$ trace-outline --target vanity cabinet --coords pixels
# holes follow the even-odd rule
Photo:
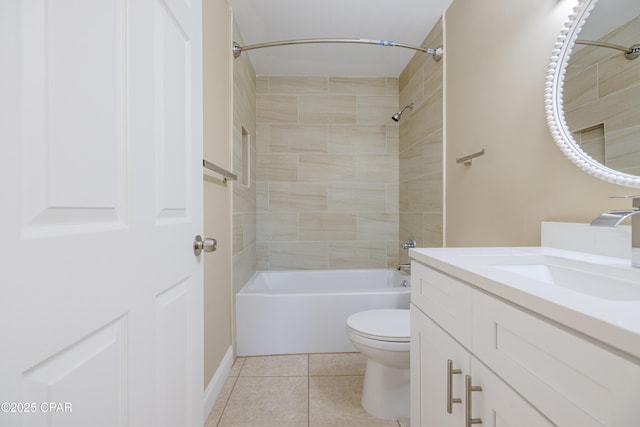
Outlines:
[[[553,426],[550,422],[521,397],[427,316],[414,306],[412,306],[412,329],[411,368],[413,372],[420,372],[419,380],[412,382],[412,397],[421,397],[412,402],[411,425],[415,427],[445,427],[466,426],[482,420],[483,425],[496,426],[538,427]]]
[[[640,380],[640,365],[630,356],[615,351],[560,325],[474,287],[472,283],[465,282],[414,260],[412,266],[411,339],[411,427],[469,427],[481,420],[485,426],[628,426],[640,426],[640,395],[636,392]],[[475,386],[478,391],[465,390]],[[465,384],[468,375],[471,384]]]

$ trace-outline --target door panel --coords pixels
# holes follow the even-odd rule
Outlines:
[[[0,73],[0,191],[4,201],[0,213],[0,343],[0,402],[15,402],[15,411],[0,411],[0,426],[202,426],[203,383],[203,328],[202,259],[192,253],[193,236],[202,233],[202,115],[201,2],[196,0],[168,5],[162,0],[77,1],[9,0],[0,2],[0,54],[7,59]]]
[[[34,237],[73,232],[89,232],[112,227],[123,220],[125,139],[123,118],[126,110],[126,95],[124,91],[126,55],[123,44],[125,29],[123,2],[81,2],[65,0],[50,8],[45,0],[21,2],[19,52],[29,53],[20,56],[20,114],[22,193],[30,197],[22,197],[23,236]]]
[[[66,409],[72,410],[74,422],[82,422],[86,425],[112,427],[124,425],[127,403],[125,391],[126,381],[126,316],[90,335],[24,373],[24,401],[37,403],[35,412],[25,417],[28,426],[50,425],[46,421],[51,420],[53,426],[64,426],[70,413]],[[90,411],[94,406],[93,402],[100,402],[102,409],[101,416],[97,417]],[[93,382],[100,386],[86,388],[86,378],[92,378]],[[47,402],[56,404],[56,406],[47,405]],[[64,405],[60,409],[58,404]]]
[[[180,219],[186,219],[188,198],[191,198],[188,165],[189,153],[185,144],[190,138],[191,109],[190,102],[191,75],[190,70],[191,45],[188,34],[176,15],[168,8],[164,2],[158,1],[159,6],[156,10],[155,26],[156,30],[156,94],[160,96],[160,101],[156,107],[156,145],[157,209],[159,222]]]
[[[156,341],[158,393],[156,403],[158,415],[157,426],[161,427],[166,426],[193,425],[193,409],[189,404],[193,388],[193,380],[189,374],[192,368],[190,353],[194,339],[200,339],[192,335],[193,326],[190,320],[193,318],[192,309],[193,288],[190,277],[159,295],[156,300],[157,337]]]

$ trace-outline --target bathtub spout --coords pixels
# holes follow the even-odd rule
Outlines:
[[[410,271],[411,269],[411,264],[409,263],[407,264],[399,264],[397,268],[398,271]]]

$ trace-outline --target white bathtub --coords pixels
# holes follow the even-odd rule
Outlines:
[[[409,308],[410,288],[402,283],[409,284],[409,275],[393,270],[373,269],[369,270],[331,270],[271,271],[257,272],[247,284],[236,294],[236,318],[237,350],[238,356],[356,351],[346,335],[344,322],[350,314],[365,310],[381,308]]]

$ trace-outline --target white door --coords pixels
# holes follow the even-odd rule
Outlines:
[[[2,201],[0,217],[0,426],[202,426],[203,373],[202,368],[202,260],[192,252],[193,236],[202,232],[201,2],[197,0],[1,0],[0,7],[0,194]]]

